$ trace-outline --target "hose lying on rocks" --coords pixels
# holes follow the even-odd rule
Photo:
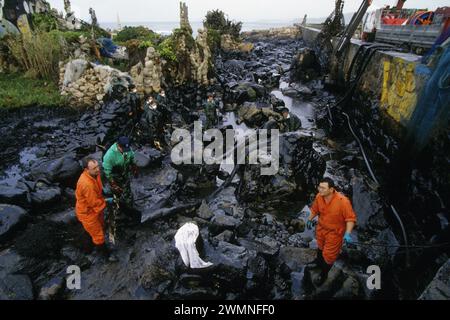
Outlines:
[[[373,56],[377,51],[382,50],[388,49],[392,51],[402,51],[387,45],[373,45],[368,47],[365,53],[362,61],[355,78],[352,82],[349,88],[342,99],[341,99],[334,105],[335,107],[343,103],[348,101],[353,95],[355,89],[370,61]],[[375,182],[377,187],[380,185],[373,171],[366,155],[364,149],[360,140],[354,131],[352,127],[350,122],[350,118],[347,113],[343,112],[342,111],[342,115],[346,117],[349,130],[357,142],[364,159],[367,168],[373,181]],[[408,267],[410,264],[409,246],[405,227],[395,207],[391,203],[390,207],[399,224],[401,228],[406,250],[406,266]],[[353,68],[355,60],[362,50],[362,46],[354,57],[350,67],[348,75],[351,76],[351,72]],[[331,111],[329,105],[327,105],[328,112],[331,116]],[[329,118],[332,124],[333,124],[332,118]]]

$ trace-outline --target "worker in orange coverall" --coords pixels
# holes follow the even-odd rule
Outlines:
[[[311,207],[311,213],[307,221],[307,228],[312,230],[313,224],[313,219],[319,215],[318,223],[316,229],[316,237],[318,246],[318,250],[316,262],[320,268],[321,272],[316,284],[319,285],[323,283],[327,277],[329,271],[340,253],[343,243],[349,244],[353,242],[350,235],[356,222],[356,215],[353,210],[350,200],[344,195],[336,191],[334,181],[329,178],[323,178],[320,182],[318,188],[318,193]]]
[[[90,235],[95,246],[96,251],[102,256],[107,258],[111,261],[117,260],[105,243],[104,224],[104,210],[106,207],[106,200],[112,203],[112,199],[105,199],[103,196],[103,187],[100,175],[100,167],[97,160],[87,157],[83,162],[84,170],[78,181],[75,193],[76,197],[76,207],[75,209],[77,218],[81,223],[86,231]]]

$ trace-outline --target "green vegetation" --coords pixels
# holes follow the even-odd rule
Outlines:
[[[53,30],[49,32],[54,38],[55,39],[59,39],[61,42],[61,38],[66,42],[69,44],[77,43],[79,40],[79,36],[83,36],[89,40],[91,36],[90,32],[80,31],[67,31]]]
[[[138,48],[143,49],[149,48],[150,47],[154,47],[154,45],[151,41],[147,40],[148,41],[143,41],[139,43]]]
[[[10,64],[21,72],[9,74],[0,73],[0,109],[11,109],[36,105],[43,106],[59,106],[67,104],[67,98],[60,95],[58,86],[59,78],[59,61],[65,61],[69,56],[70,44],[76,44],[81,36],[91,39],[93,30],[96,37],[110,37],[109,33],[97,26],[93,29],[90,24],[83,22],[80,30],[70,31],[51,13],[41,13],[31,15],[32,32],[18,35],[9,35],[2,39],[2,53],[7,55]],[[125,61],[119,66],[125,68]]]
[[[168,61],[175,62],[177,61],[177,56],[175,51],[175,47],[173,39],[173,37],[168,37],[160,43],[157,47],[157,51],[161,56],[164,59]]]
[[[220,48],[221,40],[221,36],[220,32],[214,29],[208,29],[207,35],[207,39],[208,45],[212,52],[214,52]]]
[[[203,22],[204,27],[209,31],[210,29],[215,30],[221,35],[228,34],[232,36],[236,40],[239,38],[242,26],[242,22],[237,22],[229,20],[226,17],[224,12],[220,10],[211,10],[213,11],[208,11],[204,21]]]
[[[142,42],[150,41],[152,43],[157,43],[160,38],[160,35],[143,26],[134,27],[130,27],[126,26],[116,35],[113,40],[117,43],[124,43],[130,40],[139,40]]]
[[[10,54],[18,63],[21,68],[29,74],[39,78],[50,80],[57,82],[59,77],[59,72],[58,63],[63,60],[67,53],[65,51],[67,46],[63,38],[55,36],[54,34],[47,32],[43,32],[38,30],[29,35],[25,34],[8,38],[6,41]]]
[[[211,10],[213,11],[208,11],[204,21],[203,22],[204,27],[208,30],[208,44],[211,50],[215,51],[220,48],[221,42],[221,36],[225,34],[229,34],[235,41],[239,41],[240,34],[242,26],[242,22],[238,22],[232,21],[227,19],[224,12],[220,10]]]
[[[58,88],[54,82],[40,79],[32,79],[19,74],[4,74],[0,73],[0,109],[10,109],[37,105],[42,106],[60,106],[66,104],[66,99],[60,95]]]
[[[185,28],[177,28],[173,30],[172,37],[175,44],[183,37],[184,37],[185,42],[186,46],[188,49],[192,49],[194,47],[195,43],[195,41],[192,35],[191,31]]]
[[[33,13],[31,17],[32,24],[34,29],[38,29],[42,31],[47,32],[60,29],[59,26],[58,19],[51,14],[49,13]]]

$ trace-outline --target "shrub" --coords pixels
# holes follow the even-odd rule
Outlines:
[[[151,47],[155,46],[154,45],[151,40],[144,40],[146,41],[141,41],[138,46],[139,49],[145,49]]]
[[[148,41],[155,42],[160,36],[149,29],[145,27],[141,26],[135,27],[130,27],[126,26],[119,32],[117,34],[114,38],[115,43],[116,42],[124,42],[135,39],[143,41]]]
[[[168,61],[175,62],[177,61],[177,58],[175,50],[174,42],[172,37],[168,37],[160,43],[157,47],[157,51],[161,56],[163,58]]]
[[[224,12],[220,10],[211,10],[213,11],[208,11],[204,21],[203,22],[204,27],[209,30],[216,30],[221,35],[226,34],[230,34],[234,39],[238,39],[241,31],[242,26],[242,22],[238,22],[232,21],[227,19]]]
[[[207,39],[208,45],[212,51],[215,51],[220,48],[221,40],[221,36],[220,32],[214,29],[209,29],[207,35]]]
[[[54,30],[58,30],[59,26],[58,19],[51,14],[49,13],[33,13],[31,17],[32,24],[34,28],[34,29],[38,29],[42,31],[48,32]]]
[[[6,39],[8,48],[13,58],[17,61],[21,68],[31,74],[35,74],[40,78],[48,79],[57,82],[59,78],[59,72],[58,63],[63,60],[67,53],[66,51],[67,45],[64,38],[58,34],[45,32],[38,30],[29,34],[24,34]]]
[[[222,31],[226,29],[227,25],[227,20],[224,13],[220,10],[211,10],[213,11],[208,11],[205,19],[203,22],[204,27],[208,29],[212,29]]]
[[[50,32],[50,34],[57,39],[61,37],[69,44],[76,43],[79,41],[79,36],[83,36],[89,39],[90,37],[90,33],[88,33],[81,31],[64,31],[54,30]]]
[[[230,34],[234,39],[238,39],[239,38],[242,27],[242,22],[228,21],[227,22],[227,29],[226,27],[227,32],[226,33]]]

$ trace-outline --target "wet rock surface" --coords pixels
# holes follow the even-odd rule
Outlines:
[[[27,212],[24,209],[14,205],[0,204],[0,240],[4,241],[8,238],[10,238],[20,225],[23,224],[27,216]]]
[[[419,298],[419,300],[446,300],[450,299],[450,285],[449,281],[450,277],[450,260],[449,259],[438,271],[435,277],[424,291]]]
[[[302,129],[284,134],[280,138],[280,169],[275,176],[260,176],[260,166],[243,165],[230,182],[213,197],[208,197],[224,183],[231,173],[218,165],[174,165],[170,158],[170,139],[163,139],[163,151],[155,150],[139,138],[128,115],[130,108],[130,96],[108,97],[101,108],[79,112],[62,108],[58,111],[41,109],[20,111],[2,117],[0,133],[12,142],[2,152],[0,191],[0,207],[11,213],[1,215],[0,254],[0,298],[49,299],[303,299],[325,298],[346,299],[373,299],[385,296],[366,290],[367,266],[377,264],[389,271],[404,262],[396,247],[346,246],[324,285],[317,287],[312,282],[319,271],[307,265],[315,259],[317,245],[312,231],[305,229],[304,221],[309,213],[308,207],[316,193],[317,180],[324,175],[334,177],[341,191],[351,198],[360,220],[354,236],[359,243],[381,242],[393,246],[401,244],[401,234],[389,214],[386,198],[372,185],[356,145],[344,134],[330,135],[331,130],[324,104],[336,101],[335,97],[324,89],[319,80],[302,83],[291,82],[288,74],[293,60],[303,43],[289,37],[283,39],[253,39],[253,50],[221,52],[215,59],[217,84],[206,88],[188,85],[167,89],[173,126],[192,130],[192,120],[205,120],[201,105],[207,91],[215,91],[220,100],[221,128],[230,127],[245,130],[259,127],[276,118],[281,106],[285,106],[302,119]],[[142,225],[129,227],[126,233],[129,242],[119,243],[114,249],[120,261],[111,263],[85,250],[90,240],[75,217],[73,189],[81,170],[80,161],[84,156],[94,154],[100,160],[104,151],[120,134],[131,134],[141,173],[131,182],[136,207],[142,214]],[[202,270],[186,268],[174,244],[174,235],[185,222],[194,222],[198,225],[202,241],[199,257],[214,264]],[[68,265],[79,265],[83,275],[82,289],[73,291],[66,288],[63,280]],[[317,71],[314,63],[304,57],[302,68]],[[384,279],[383,286],[395,277],[389,274]],[[394,298],[399,298],[395,287]]]

